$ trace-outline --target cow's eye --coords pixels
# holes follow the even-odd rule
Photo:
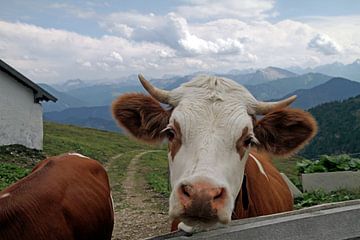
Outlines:
[[[253,140],[251,136],[250,136],[244,140],[244,145],[245,147],[249,147],[253,142]]]
[[[175,137],[176,134],[174,129],[170,126],[169,126],[163,130],[161,131],[165,133],[169,141],[172,141]]]
[[[166,130],[166,134],[169,141],[172,141],[175,137],[175,133],[174,129],[170,128]]]

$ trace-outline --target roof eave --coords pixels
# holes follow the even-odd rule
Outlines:
[[[51,101],[56,102],[57,100],[58,99],[39,86],[26,77],[16,70],[6,63],[0,59],[0,69],[1,69],[13,77],[19,82],[25,86],[30,88],[33,90],[34,94],[34,98],[35,102],[46,101]]]

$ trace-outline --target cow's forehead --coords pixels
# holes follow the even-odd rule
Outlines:
[[[172,91],[171,92],[171,98],[178,99],[180,103],[194,106],[204,104],[209,104],[223,101],[225,106],[229,105],[229,106],[235,103],[248,107],[252,105],[256,100],[246,88],[232,80],[226,78],[214,76],[201,75],[188,82],[183,84],[178,88]]]
[[[213,130],[218,134],[227,134],[231,133],[234,137],[240,134],[246,126],[250,131],[252,128],[252,119],[248,113],[249,103],[254,101],[253,96],[242,86],[231,80],[215,77],[201,76],[194,80],[181,86],[180,88],[176,89],[177,93],[181,93],[182,97],[178,105],[174,110],[169,123],[178,122],[185,136],[189,136],[197,133],[192,131],[196,129],[200,132],[204,132]]]

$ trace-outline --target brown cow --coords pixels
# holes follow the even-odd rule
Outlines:
[[[121,95],[113,104],[113,115],[120,125],[138,139],[148,142],[158,142],[167,137],[169,144],[169,156],[170,182],[172,189],[169,201],[169,215],[173,221],[172,229],[174,230],[178,222],[183,222],[184,230],[194,227],[205,227],[218,223],[228,223],[232,219],[256,216],[292,210],[292,199],[290,191],[280,174],[272,165],[268,155],[288,156],[302,148],[315,134],[317,130],[316,122],[310,114],[301,110],[285,108],[295,100],[296,96],[277,102],[266,103],[256,100],[246,88],[229,79],[207,76],[200,76],[171,91],[167,91],[154,87],[140,75],[139,78],[144,87],[152,97],[135,93]],[[169,104],[172,108],[166,109],[161,107],[160,102]],[[255,119],[257,115],[264,115],[260,120]]]
[[[111,239],[114,220],[113,211],[113,207],[110,188],[106,171],[98,162],[76,153],[71,153],[49,158],[39,163],[33,170],[31,174],[12,185],[6,189],[0,192],[0,240],[46,240],[50,239],[59,240],[102,240]]]

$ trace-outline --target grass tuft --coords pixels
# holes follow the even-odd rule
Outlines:
[[[156,192],[161,194],[167,197],[170,195],[168,179],[169,175],[168,174],[168,162],[167,153],[164,149],[164,151],[150,152],[142,156],[140,163],[145,170],[145,179],[149,184]]]

